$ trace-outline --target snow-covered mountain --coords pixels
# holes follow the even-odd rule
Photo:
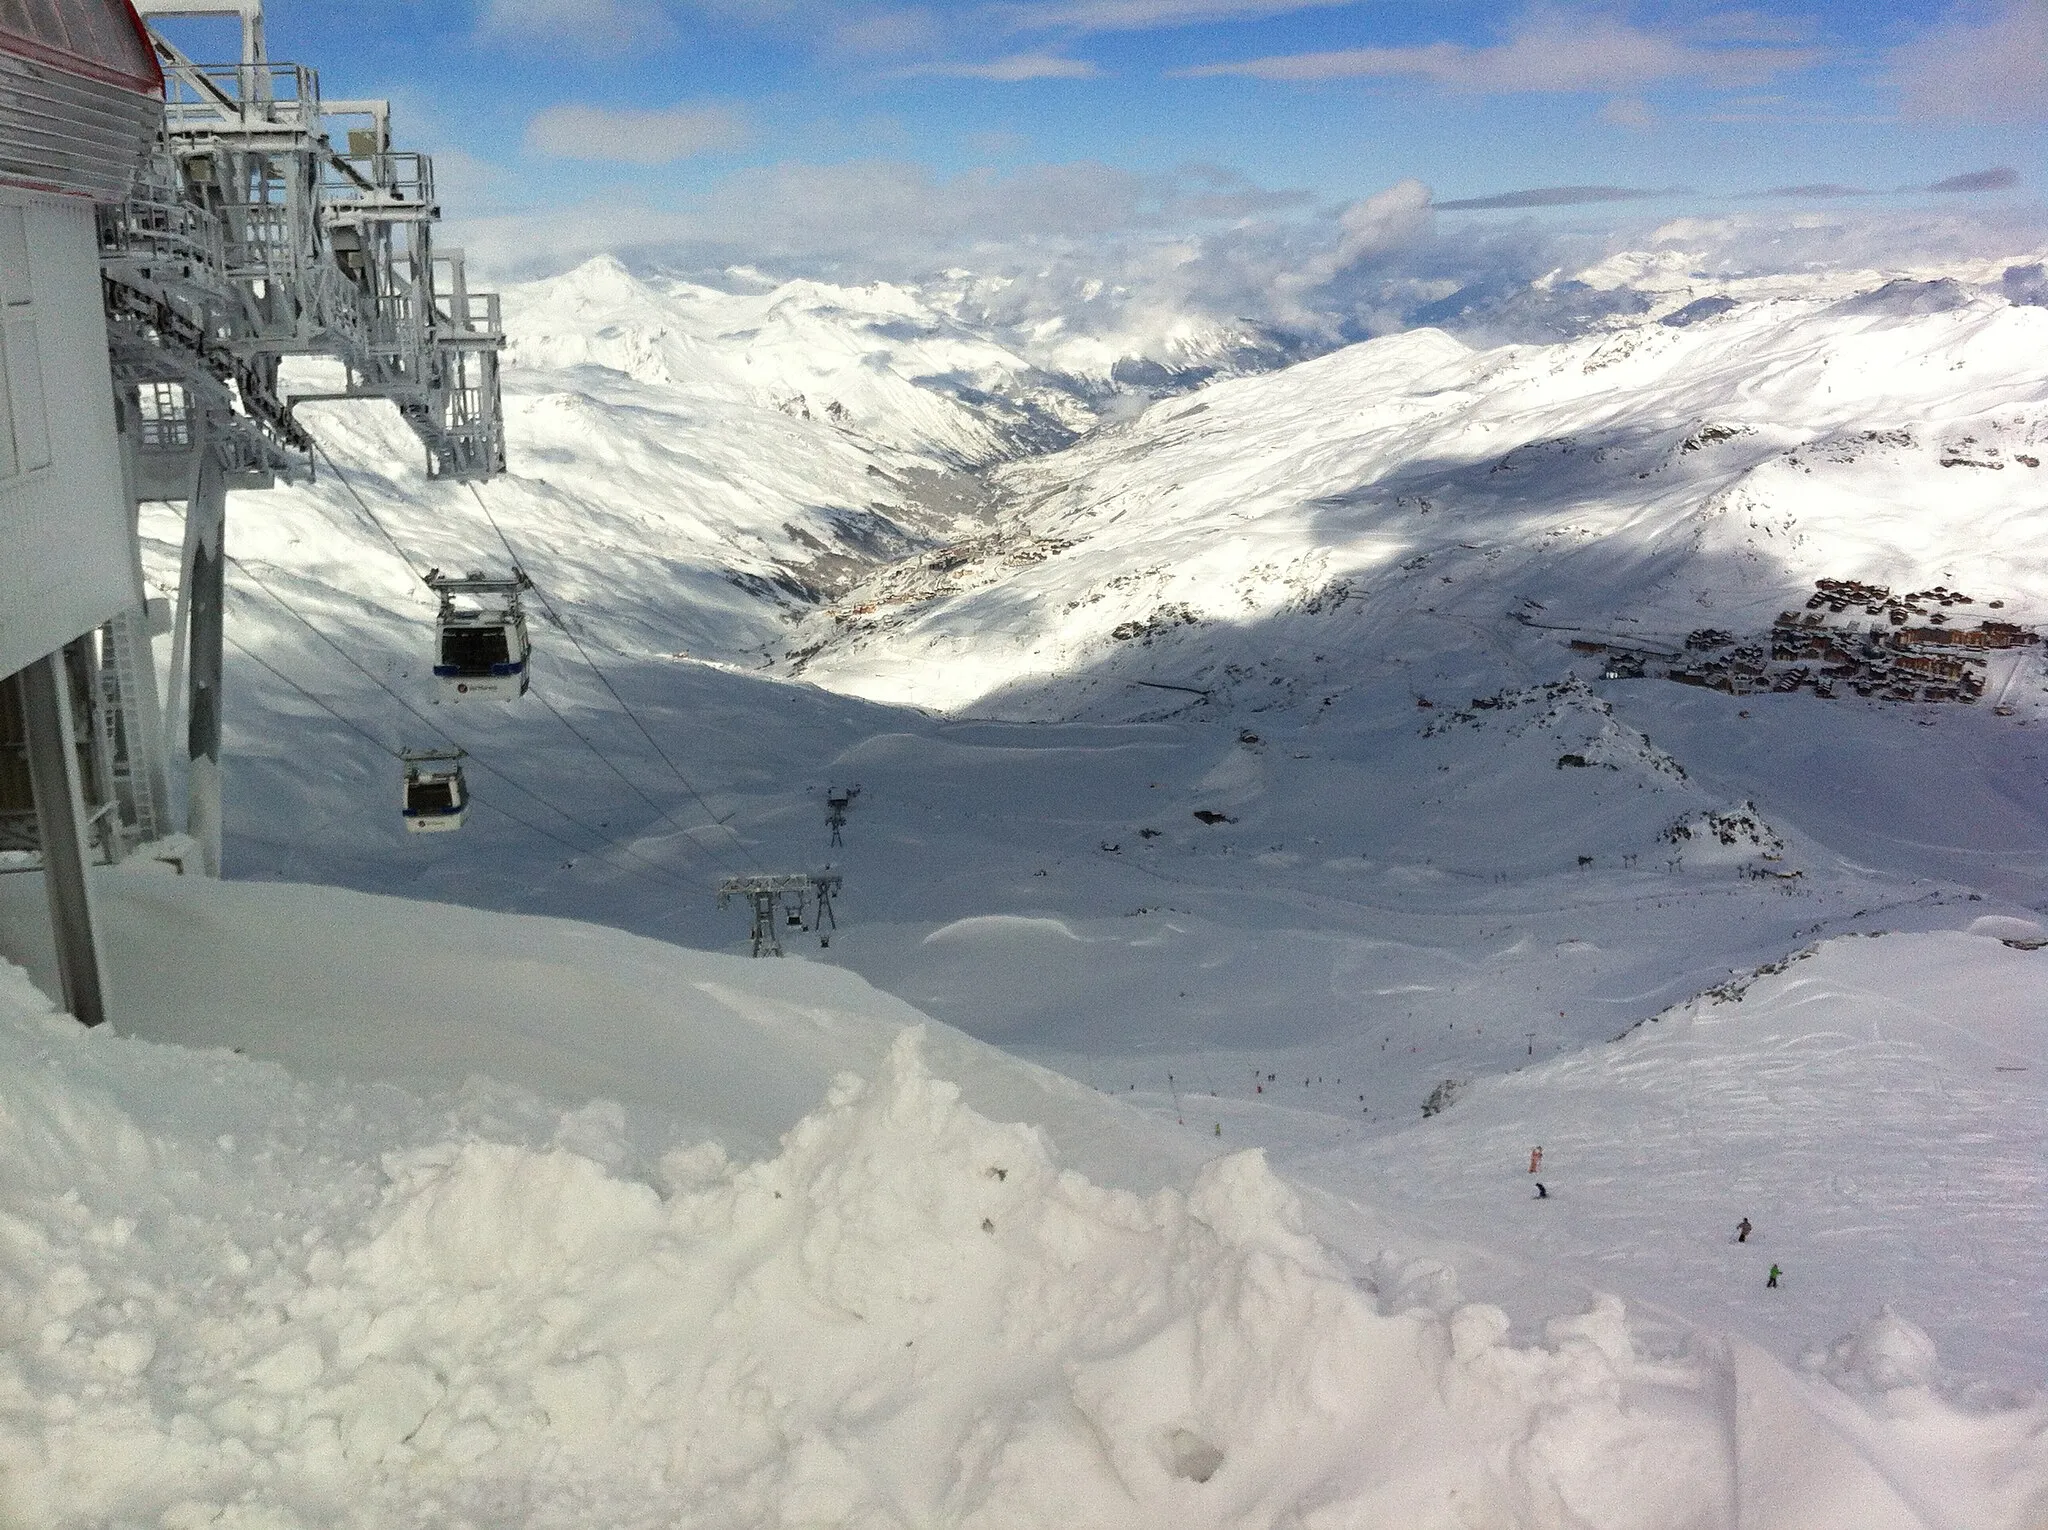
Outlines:
[[[1443,629],[1477,628],[1531,673],[1556,664],[1564,634],[1681,649],[1689,632],[1712,626],[1755,635],[1830,576],[1912,591],[1940,584],[2024,622],[2048,618],[2048,560],[2040,520],[2048,497],[2048,386],[2037,360],[2048,341],[2048,311],[1945,284],[1893,283],[1852,299],[1781,299],[1694,312],[1567,344],[1476,351],[1432,329],[1376,340],[1272,375],[1219,384],[1098,433],[1072,450],[996,473],[1002,511],[979,541],[890,570],[799,628],[791,664],[811,679],[878,698],[1023,715],[1071,715],[1078,686],[1119,685],[1132,673],[1233,690],[1232,660],[1284,664],[1291,698],[1352,688],[1462,644]]]
[[[735,272],[726,289],[664,276],[637,276],[609,257],[505,293],[508,426],[526,467],[525,485],[554,500],[551,519],[584,521],[583,541],[649,542],[696,589],[686,607],[709,607],[749,636],[784,607],[834,595],[869,571],[970,534],[986,513],[986,489],[973,470],[1066,446],[1108,418],[1213,377],[1278,365],[1296,353],[1243,327],[1187,318],[1141,335],[1068,335],[1042,321],[1022,332],[988,318],[986,291],[943,280],[930,291],[877,282],[856,288],[803,280],[772,284]],[[692,634],[694,650],[729,652],[749,644],[701,630]],[[766,603],[755,610],[701,586],[724,579]]]
[[[231,503],[227,886],[198,888],[133,867],[103,877],[124,1030],[247,1054],[172,1055],[61,1034],[4,970],[10,1156],[0,1306],[44,1347],[8,1360],[0,1439],[28,1521],[196,1524],[226,1500],[283,1524],[410,1512],[445,1521],[712,1523],[1460,1524],[2033,1530],[2048,1499],[2039,1244],[2048,1233],[2039,991],[2048,893],[2048,673],[2028,631],[2048,622],[2047,313],[1996,273],[1877,273],[1746,288],[1648,257],[1553,281],[1591,330],[1546,346],[1414,330],[1269,371],[1256,336],[1189,325],[1180,373],[1101,323],[1030,335],[975,281],[858,289],[637,277],[608,261],[508,294],[511,474],[475,493],[420,479],[410,435],[373,405],[304,406],[344,475]],[[543,590],[534,694],[515,705],[444,698],[426,675],[431,609],[416,567],[500,567],[515,553]],[[789,931],[795,961],[761,964],[477,908],[590,920],[689,946],[744,951],[745,916],[712,899],[719,875],[826,864],[845,878],[836,931]],[[479,804],[458,836],[402,832],[392,748],[460,743]],[[148,513],[157,576],[176,559],[177,516]],[[825,787],[862,788],[833,846]],[[320,881],[467,909],[265,884]],[[134,1471],[88,1464],[118,1428]],[[923,1061],[896,1030],[931,1015]]]

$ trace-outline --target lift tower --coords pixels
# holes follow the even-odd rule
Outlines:
[[[477,481],[505,468],[497,360],[504,340],[496,295],[469,291],[461,250],[435,248],[432,231],[440,216],[429,157],[395,147],[385,100],[323,100],[315,71],[267,57],[263,0],[135,0],[164,79],[163,129],[125,203],[101,211],[99,232],[103,293],[132,496],[185,502],[186,518],[173,650],[172,705],[185,692],[188,823],[204,871],[218,875],[225,492],[312,477],[314,444],[293,413],[309,398],[389,399],[424,444],[429,477]],[[152,668],[134,661],[104,667],[99,688],[118,778],[153,783],[164,779]],[[200,16],[240,22],[240,58],[223,64],[194,61],[164,34],[163,23]],[[288,394],[281,380],[282,362],[310,355],[340,362],[340,388]],[[157,803],[131,790],[121,798],[121,833],[139,843],[169,829]],[[110,623],[103,647],[115,656],[147,653],[146,630],[133,612]]]

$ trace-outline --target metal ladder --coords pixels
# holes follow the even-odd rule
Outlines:
[[[119,816],[121,837],[130,847],[162,838],[171,828],[150,768],[153,726],[154,674],[145,675],[142,666],[153,663],[142,609],[121,612],[104,625],[98,716],[99,742]]]

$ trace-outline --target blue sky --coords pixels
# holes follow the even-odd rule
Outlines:
[[[1537,217],[1716,215],[1762,207],[2037,206],[2048,177],[2048,0],[1992,0],[1960,6],[1856,3],[1772,6],[1479,4],[1445,0],[1008,0],[920,5],[887,0],[268,0],[272,56],[317,64],[329,95],[390,95],[404,136],[440,156],[449,215],[520,214],[566,252],[614,241],[707,240],[773,257],[878,239],[928,245],[1162,231],[1325,213],[1412,176],[1442,203],[1499,197],[1564,205]]]

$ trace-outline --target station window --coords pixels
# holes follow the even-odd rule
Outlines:
[[[31,300],[26,233],[23,210],[18,207],[0,206],[0,306],[11,308],[27,305]]]
[[[51,465],[50,440],[40,361],[24,214],[20,207],[0,207],[0,482]]]

